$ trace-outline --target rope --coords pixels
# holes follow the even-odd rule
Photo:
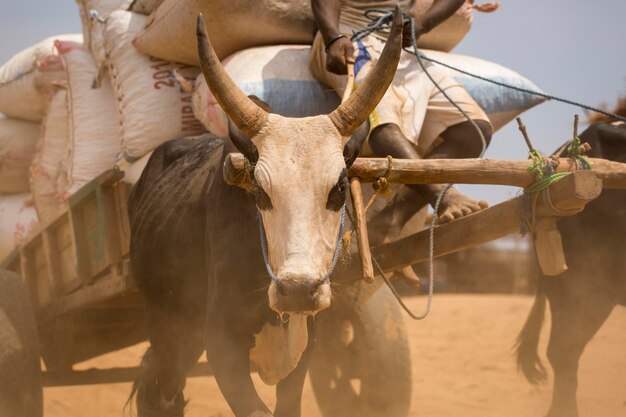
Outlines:
[[[560,149],[557,153],[552,155],[548,158],[543,155],[529,144],[531,148],[529,155],[531,162],[527,170],[535,176],[536,181],[523,190],[524,194],[529,194],[533,196],[532,200],[525,211],[527,212],[523,219],[523,225],[533,234],[535,233],[537,204],[540,196],[539,191],[548,190],[544,195],[544,202],[555,212],[560,212],[567,216],[579,212],[579,210],[564,211],[559,209],[553,205],[549,191],[549,187],[572,173],[572,172],[565,172],[555,173],[553,164],[558,167],[559,155],[564,148],[569,157],[577,159],[580,165],[578,169],[587,170],[591,170],[591,165],[586,158],[585,154],[590,148],[587,143],[581,144],[581,140],[577,135],[577,119],[576,117],[575,126],[574,138]],[[523,134],[525,135],[525,129],[521,129]],[[526,231],[522,231],[523,236]]]
[[[423,59],[477,79],[510,89],[532,95],[541,97],[547,100],[560,102],[602,114],[609,117],[626,122],[626,117],[621,116],[596,107],[591,106],[558,96],[541,92],[520,87],[488,78],[456,67],[426,56],[420,53],[414,46],[413,51],[405,48],[405,51],[417,57],[418,60]],[[390,27],[393,17],[393,11],[377,9],[371,9],[365,12],[365,16],[373,22],[365,28],[354,33],[351,40],[358,40],[376,31],[384,31]],[[375,18],[375,14],[381,15]],[[405,15],[405,22],[408,21]]]
[[[538,192],[543,190],[549,187],[562,179],[567,176],[571,174],[571,172],[561,172],[559,173],[555,173],[545,177],[537,181],[524,189],[524,193],[529,194]]]
[[[558,162],[558,156],[554,155],[548,158],[533,148],[529,153],[529,157],[532,161],[527,170],[536,177],[536,181],[523,190],[525,194],[537,193],[544,190],[572,173],[573,172],[563,172],[555,173],[553,164]],[[591,166],[584,153],[588,149],[585,144],[581,145],[580,137],[575,136],[566,148],[566,151],[569,157],[577,159],[580,164],[580,169],[585,170],[591,169]]]
[[[324,276],[319,279],[320,283],[329,279],[333,272],[336,266],[342,247],[344,223],[345,223],[346,208],[345,203],[342,207],[341,213],[340,224],[337,241],[330,268]],[[257,214],[259,225],[259,230],[261,243],[261,247],[266,269],[272,281],[277,281],[278,279],[273,270],[270,263],[267,248],[267,240],[264,227],[261,211],[257,208]]]
[[[418,315],[411,312],[387,278],[382,269],[374,257],[372,255],[372,261],[385,283],[390,289],[400,305],[413,320],[421,320],[427,317],[431,309],[434,290],[434,230],[437,223],[437,214],[442,201],[445,195],[454,184],[448,184],[440,193],[437,198],[433,208],[434,212],[429,229],[429,283],[427,303],[422,313]],[[444,97],[464,116],[476,131],[481,139],[482,149],[479,157],[483,156],[486,150],[487,144],[483,133],[475,122],[443,89],[434,79],[428,71],[422,60],[418,50],[416,36],[415,23],[413,18],[405,15],[403,18],[405,23],[409,22],[411,29],[411,35],[413,51],[421,68],[430,80]],[[365,16],[372,20],[372,23],[362,30],[355,31],[351,39],[353,41],[361,39],[377,30],[390,28],[393,17],[393,10],[371,9],[365,12]],[[375,17],[374,14],[379,14],[379,17]]]
[[[391,198],[391,192],[389,189],[389,175],[391,174],[393,167],[393,158],[390,154],[387,157],[388,166],[384,176],[378,178],[372,183],[372,187],[375,192],[370,198],[364,209],[364,213],[365,215],[374,203],[378,196],[380,195],[388,199]]]

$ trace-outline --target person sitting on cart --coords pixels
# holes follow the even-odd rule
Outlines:
[[[403,52],[391,86],[369,118],[370,127],[369,146],[376,156],[409,159],[471,158],[480,156],[483,146],[482,139],[474,126],[437,88],[422,69],[413,55]],[[455,0],[435,0],[430,8],[422,15],[417,15],[415,2],[424,0],[311,0],[313,12],[318,30],[312,47],[309,64],[311,72],[320,82],[333,88],[341,97],[344,91],[348,63],[354,63],[357,87],[380,55],[387,37],[383,31],[377,31],[353,43],[350,36],[372,22],[364,13],[370,9],[393,9],[397,3],[405,13],[414,18],[416,37],[426,33],[450,17],[461,7],[472,8],[473,1]],[[385,236],[396,236],[404,224],[420,209],[428,204],[434,205],[439,194],[446,185],[423,185],[402,186],[395,197],[395,204],[388,206],[372,221],[370,240],[372,244],[382,243]],[[439,85],[464,111],[478,126],[487,144],[491,138],[492,130],[488,117],[461,85],[439,67],[426,63],[429,73]],[[440,203],[439,222],[446,222],[486,208],[487,202],[472,200],[452,187]],[[410,46],[410,24],[405,24],[405,46]],[[491,11],[498,7],[497,3],[490,3],[484,11]]]

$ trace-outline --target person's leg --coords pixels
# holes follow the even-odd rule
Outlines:
[[[475,127],[468,121],[451,126],[442,133],[443,142],[426,155],[426,159],[433,159],[475,158],[480,156],[484,147],[488,146],[491,138],[492,130],[488,122],[481,120],[474,120],[481,132],[485,142],[484,144]],[[485,201],[475,201],[464,195],[454,188],[450,188],[442,200],[439,209],[439,221],[443,223],[456,219],[480,210],[488,206]],[[423,191],[433,206],[439,194],[447,185],[431,185],[423,187]]]
[[[370,240],[373,245],[383,243],[385,236],[396,236],[404,224],[418,211],[427,204],[434,205],[439,194],[446,186],[438,184],[422,184],[401,187],[394,198],[394,203],[383,209],[372,222]],[[445,140],[424,157],[431,159],[471,158],[479,156],[482,150],[482,141],[478,133],[471,123],[465,122],[449,127],[440,136]],[[377,127],[371,132],[369,145],[376,156],[390,155],[395,158],[408,159],[420,159],[417,152],[396,124],[389,123]],[[482,201],[476,202],[452,188],[445,195],[440,205],[439,216],[440,222],[446,222],[480,210],[488,205]],[[491,137],[491,129],[488,122],[480,120],[475,121],[481,130],[487,145]]]

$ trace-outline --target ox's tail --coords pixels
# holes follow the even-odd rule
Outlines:
[[[517,339],[515,346],[517,358],[518,369],[522,371],[527,380],[532,384],[538,384],[546,381],[546,370],[538,355],[538,346],[540,333],[544,319],[546,304],[546,297],[539,287],[535,300],[528,317]]]

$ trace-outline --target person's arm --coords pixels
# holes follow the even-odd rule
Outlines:
[[[424,14],[420,15],[417,12],[417,5],[407,13],[414,18],[417,39],[421,35],[430,31],[438,25],[452,16],[465,2],[465,0],[434,0],[432,5]],[[410,32],[410,28],[405,28],[405,39],[411,39],[407,36]]]
[[[342,75],[347,73],[347,62],[353,63],[354,48],[349,38],[342,35],[339,29],[340,9],[340,0],[311,0],[312,9],[316,24],[326,47],[327,57],[326,69],[331,72]]]

